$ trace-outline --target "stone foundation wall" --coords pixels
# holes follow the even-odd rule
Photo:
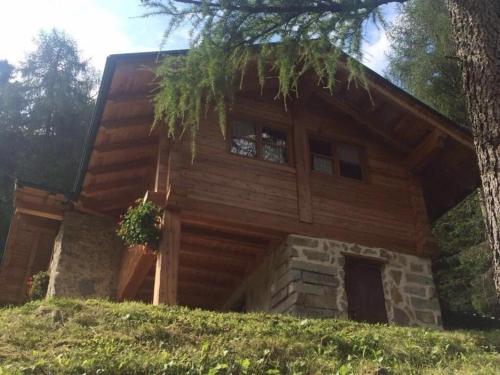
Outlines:
[[[401,325],[441,327],[441,314],[432,276],[431,263],[429,259],[397,253],[378,248],[371,248],[332,240],[290,235],[283,245],[259,267],[260,276],[247,289],[247,309],[251,310],[255,309],[320,317],[340,317],[347,318],[347,299],[344,282],[344,267],[346,255],[362,256],[383,262],[381,270],[388,322]],[[256,303],[260,292],[261,300],[266,303]]]
[[[116,298],[116,284],[121,261],[123,247],[115,232],[115,224],[112,220],[72,211],[66,212],[58,234],[55,240],[54,249],[49,270],[50,276],[48,291],[48,296],[95,298]]]

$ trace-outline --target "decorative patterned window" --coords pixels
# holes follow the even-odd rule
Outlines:
[[[333,149],[332,144],[333,143],[311,139],[309,141],[309,146],[311,158],[311,170],[327,174],[332,175],[334,170]]]
[[[287,136],[286,132],[284,131],[273,129],[267,127],[263,127],[261,132],[262,140],[262,156],[264,160],[275,162],[280,164],[284,164],[288,163]]]
[[[231,146],[230,152],[236,154],[255,158],[257,155],[257,135],[256,128],[254,124],[247,122],[239,121],[235,121],[232,123]]]
[[[315,139],[309,139],[309,145],[311,165],[311,170],[325,174],[332,175],[336,173],[340,176],[359,180],[363,180],[363,168],[360,148],[354,145],[343,143],[335,143],[327,141],[322,141]]]
[[[362,165],[361,162],[360,151],[358,147],[349,144],[339,143],[337,146],[339,165],[339,172],[340,176],[361,180],[363,179]]]
[[[288,143],[288,135],[286,131],[245,121],[236,120],[231,123],[231,138],[230,151],[231,153],[281,164],[285,164],[289,163]]]

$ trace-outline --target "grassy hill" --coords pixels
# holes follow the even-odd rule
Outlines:
[[[305,319],[267,314],[255,314],[217,313],[179,308],[156,307],[137,303],[114,303],[94,300],[86,301],[59,299],[26,304],[20,307],[0,309],[0,374],[20,373],[67,374],[240,374],[417,374],[492,374],[500,369],[500,332],[458,331],[453,332],[370,325],[338,320]]]

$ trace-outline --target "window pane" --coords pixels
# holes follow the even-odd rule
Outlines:
[[[249,140],[242,138],[234,138],[233,136],[231,143],[231,153],[233,153],[249,157],[256,157],[256,142],[251,140]]]
[[[339,144],[338,147],[338,156],[340,161],[345,161],[354,164],[360,164],[359,151],[357,147],[352,145],[344,144]]]
[[[339,171],[341,176],[347,177],[355,179],[362,180],[362,169],[360,160],[359,149],[355,146],[344,144],[338,144],[339,164]]]
[[[310,152],[314,154],[317,154],[330,157],[332,156],[332,146],[330,142],[327,142],[315,140],[310,139],[312,140],[309,140]]]
[[[233,121],[232,126],[231,153],[233,153],[249,157],[256,157],[257,153],[256,148],[256,129],[254,124],[248,122],[240,121]]]
[[[312,170],[331,175],[333,174],[332,145],[330,142],[321,141],[312,139],[309,140],[309,145],[311,156],[311,166]]]
[[[315,171],[321,172],[327,174],[333,174],[333,172],[332,159],[318,155],[312,155],[312,169]]]
[[[287,163],[288,159],[287,150],[287,137],[286,132],[269,128],[263,127],[262,130],[262,156],[264,160],[272,161],[283,164]]]
[[[238,121],[234,121],[232,124],[232,137],[239,138],[244,138],[254,140],[256,139],[256,129],[254,124],[248,122]]]

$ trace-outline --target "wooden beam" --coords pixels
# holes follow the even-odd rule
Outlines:
[[[142,148],[148,146],[152,146],[158,144],[158,138],[154,136],[148,136],[148,137],[131,140],[121,142],[111,143],[106,143],[99,145],[95,145],[93,151],[99,153],[113,152],[116,151],[129,150],[137,148]]]
[[[164,218],[162,238],[160,242],[160,249],[157,257],[154,286],[153,304],[156,305],[162,304],[173,305],[177,304],[177,290],[178,276],[179,258],[181,235],[181,230],[180,213],[176,211],[166,210],[164,214]]]
[[[125,250],[123,254],[117,289],[117,300],[120,301],[134,299],[141,286],[154,263],[156,259],[156,255],[152,253],[147,253],[144,246],[134,246]]]
[[[186,169],[189,168],[189,162],[191,155],[186,153],[187,150],[183,147],[183,144],[178,141],[174,142],[169,142],[167,189],[167,193],[166,198],[167,202],[167,206],[173,209],[182,209],[183,203],[187,197],[187,186],[183,174]]]
[[[202,269],[197,267],[193,267],[183,266],[179,265],[179,281],[186,280],[196,280],[200,282],[211,285],[218,285],[230,287],[234,287],[241,281],[241,277],[229,274]]]
[[[464,132],[456,128],[454,124],[446,124],[452,121],[445,118],[439,119],[437,115],[430,113],[430,109],[425,107],[413,98],[404,98],[403,95],[395,93],[393,89],[387,88],[385,84],[376,81],[371,78],[368,79],[368,84],[373,87],[379,92],[404,108],[417,117],[429,123],[439,130],[445,133],[458,142],[470,149],[475,150],[472,137]]]
[[[240,254],[246,256],[254,257],[258,257],[263,254],[267,253],[268,249],[267,247],[258,247],[250,245],[239,244],[232,242],[223,242],[219,240],[206,237],[201,237],[194,235],[189,235],[183,232],[182,240],[183,244],[187,244],[193,246],[213,248],[217,248],[218,250],[234,254]],[[183,225],[184,228],[184,222]]]
[[[297,108],[294,108],[291,115],[293,127],[294,155],[296,171],[297,197],[297,201],[299,220],[306,223],[313,223],[312,206],[312,199],[310,181],[310,171],[307,141],[308,143],[308,138],[305,126],[305,121],[299,117]]]
[[[461,130],[450,120],[445,117],[435,113],[432,109],[410,95],[399,89],[382,77],[375,73],[367,71],[367,82],[369,87],[374,89],[391,101],[396,103],[416,117],[425,121],[463,145],[470,149],[475,150],[472,136]],[[339,71],[341,70],[347,75],[349,71],[345,61],[339,61]]]
[[[83,195],[87,197],[92,197],[112,192],[117,193],[123,192],[123,190],[136,190],[140,189],[145,186],[144,178],[138,177],[134,177],[132,178],[125,178],[88,185],[82,192],[82,196]]]
[[[346,113],[356,121],[367,128],[368,130],[377,135],[382,139],[388,144],[400,152],[407,154],[412,150],[409,147],[385,132],[383,131],[373,124],[373,120],[366,117],[362,115],[359,109],[354,108],[346,101],[342,99],[335,95],[331,95],[328,91],[324,90],[319,90],[315,92],[322,98],[337,107]]]
[[[48,220],[44,218],[28,215],[23,215],[22,220],[22,227],[30,230],[44,234],[53,235],[57,234],[60,226],[60,222],[55,220]]]
[[[141,188],[135,191],[131,190],[126,193],[128,194],[109,194],[105,196],[102,196],[98,199],[94,197],[92,198],[88,198],[84,196],[80,197],[79,201],[81,202],[84,207],[90,210],[95,210],[101,212],[108,211],[112,210],[116,208],[125,208],[132,204],[144,194],[144,190]]]
[[[64,213],[63,209],[59,210],[49,207],[42,205],[25,202],[18,204],[16,201],[16,207],[15,212],[29,215],[41,217],[54,220],[62,221]]]
[[[423,169],[439,151],[443,149],[445,141],[446,136],[438,130],[434,130],[406,157],[405,162],[408,168],[412,171],[419,171]]]
[[[202,257],[197,254],[183,253],[180,259],[180,265],[184,267],[184,266],[217,272],[234,276],[244,276],[248,268],[245,264],[237,263],[220,262],[220,258],[206,257]]]
[[[154,192],[161,192],[166,194],[169,188],[169,181],[170,159],[170,153],[169,142],[166,134],[163,131],[160,136],[156,161],[156,166],[155,181]]]
[[[415,222],[416,246],[416,254],[419,256],[435,256],[438,250],[437,243],[432,233],[432,232],[425,202],[420,178],[412,173],[410,173],[409,176],[410,196]]]
[[[246,267],[253,264],[257,258],[254,256],[238,253],[224,251],[216,248],[207,247],[199,246],[192,245],[181,242],[181,248],[180,253],[200,257],[200,259],[207,259],[215,261],[219,261],[226,264],[233,264],[237,266],[241,266]]]
[[[120,172],[124,170],[132,170],[149,168],[152,161],[152,157],[146,157],[148,158],[143,158],[129,161],[104,165],[90,167],[87,171],[88,174],[95,175],[111,173]]]
[[[250,235],[244,232],[228,232],[208,227],[196,226],[189,224],[185,224],[183,227],[183,234],[192,235],[197,237],[222,241],[220,242],[231,243],[238,245],[251,246],[264,249],[269,246],[269,239],[265,237],[256,235]]]
[[[255,228],[248,225],[243,225],[229,221],[225,221],[219,217],[218,219],[213,217],[206,218],[202,215],[196,215],[192,212],[182,211],[182,219],[183,223],[201,227],[206,227],[230,233],[243,233],[247,235],[258,237],[267,238],[271,245],[277,243],[281,243],[286,236],[286,233],[268,228]]]
[[[140,116],[132,117],[121,119],[116,119],[104,121],[100,122],[100,127],[109,130],[128,128],[135,127],[141,127],[145,126],[149,124],[151,126],[153,122],[153,118],[150,114],[146,116]]]

